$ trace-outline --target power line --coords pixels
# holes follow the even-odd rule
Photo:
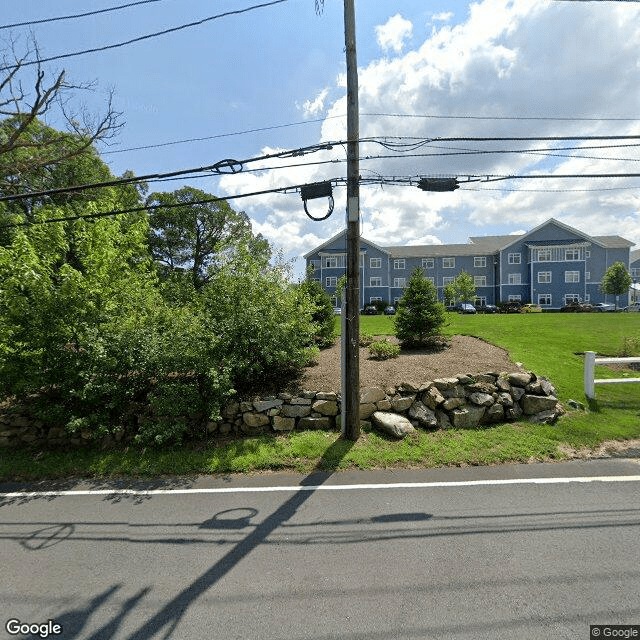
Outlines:
[[[66,54],[62,54],[45,58],[20,63],[16,65],[0,67],[0,71],[5,71],[13,69],[17,66],[29,66],[66,58],[92,53],[113,49],[129,45],[141,41],[203,24],[210,21],[215,20],[232,15],[236,15],[285,2],[289,0],[272,0],[269,2],[255,5],[241,9],[226,12],[205,18],[201,20],[185,24],[131,39],[127,41]]]
[[[149,210],[164,209],[172,209],[180,207],[206,204],[276,193],[298,192],[306,184],[300,184],[289,186],[269,189],[247,193],[233,195],[222,197],[214,197],[186,203],[164,204],[148,206],[141,206],[124,209],[62,217],[58,218],[53,218],[0,225],[0,229],[9,228],[15,228],[54,223],[106,217],[131,213],[148,212]],[[337,178],[331,181],[339,184],[345,180],[341,178]]]
[[[137,183],[160,178],[170,178],[209,171],[219,174],[229,174],[244,171],[244,165],[253,162],[277,158],[297,157],[323,150],[331,150],[334,144],[342,144],[337,142],[309,146],[242,160],[228,159],[222,160],[210,165],[195,168],[185,169],[170,172],[149,174],[94,183],[84,184],[45,190],[0,196],[0,201],[12,201],[30,198],[36,198],[88,190],[88,189],[101,188]]]
[[[249,129],[233,132],[201,137],[191,138],[172,141],[167,142],[115,150],[100,152],[100,155],[106,155],[138,150],[150,149],[192,142],[197,142],[255,133],[297,126],[304,124],[322,122],[329,119],[347,117],[345,116],[327,116],[329,117],[293,122],[284,124],[267,126],[258,128]]]
[[[113,7],[105,8],[83,13],[28,21],[5,25],[0,25],[0,30],[5,29],[26,26],[48,23],[58,21],[80,18],[115,11],[134,6],[158,2],[163,1],[164,0],[140,0]]]
[[[634,122],[640,120],[636,118],[585,117],[509,116],[444,115],[424,114],[396,114],[374,113],[361,113],[360,117],[389,117],[445,119],[464,120],[464,119],[479,120],[512,121],[564,121],[569,122],[573,121],[580,122],[584,121],[619,122]],[[194,142],[198,142],[272,130],[322,122],[330,119],[346,118],[346,114],[340,114],[321,118],[311,119],[276,125],[267,126],[226,133],[200,137],[182,139],[153,144],[101,152],[101,155],[106,155],[139,150],[151,149]]]

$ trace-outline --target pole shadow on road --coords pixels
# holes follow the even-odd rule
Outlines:
[[[168,602],[157,612],[127,636],[127,640],[143,640],[155,637],[171,638],[174,630],[191,605],[261,544],[279,527],[293,517],[301,506],[315,493],[314,488],[324,483],[332,474],[316,468],[302,479],[299,486],[308,488],[296,492],[261,523],[257,524],[251,531],[211,567]],[[65,612],[55,617],[57,622],[63,621],[64,639],[77,638],[85,627],[89,618],[95,614],[95,610],[115,594],[121,585],[113,587],[95,598],[86,607]],[[221,528],[241,530],[249,526],[251,517],[258,514],[257,510],[243,508],[236,513],[222,512],[201,524],[202,528]],[[148,588],[125,602],[118,613],[89,636],[89,640],[110,639],[126,617],[132,613],[140,599],[146,594]],[[337,462],[348,453],[354,443],[339,439],[330,445],[323,455],[323,459],[329,461],[333,469],[337,468]]]

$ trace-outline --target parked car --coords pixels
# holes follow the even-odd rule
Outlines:
[[[616,308],[615,304],[609,303],[595,303],[597,304],[593,305],[593,310],[597,312],[613,312],[617,309]]]
[[[495,305],[489,304],[485,304],[483,305],[476,305],[476,309],[477,313],[488,313],[492,314],[494,313],[498,313],[498,307]]]
[[[459,303],[454,305],[454,309],[459,313],[464,314],[474,314],[477,312],[475,306],[469,303]]]
[[[542,307],[536,304],[528,303],[524,305],[523,305],[521,309],[521,313],[538,313],[542,312]]]
[[[391,305],[385,307],[384,312],[385,315],[395,315],[396,311],[395,307]]]
[[[592,304],[581,302],[571,302],[564,306],[559,310],[562,312],[574,312],[578,313],[589,312],[595,311]]]
[[[363,314],[366,315],[378,315],[378,310],[376,306],[374,305],[368,305],[364,307]]]
[[[640,302],[636,302],[628,306],[623,309],[624,312],[640,312]]]
[[[504,303],[499,306],[499,313],[519,313],[522,305],[518,302],[507,302],[509,303]]]

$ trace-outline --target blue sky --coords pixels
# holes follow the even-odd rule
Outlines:
[[[478,3],[356,0],[356,12],[361,112],[398,116],[361,116],[361,136],[538,136],[640,134],[640,4],[628,3],[484,0]],[[274,151],[345,139],[343,0],[326,0],[324,14],[316,16],[313,0],[290,0],[284,3],[221,19],[121,48],[55,61],[44,66],[53,73],[64,68],[72,81],[97,80],[96,92],[79,94],[76,102],[100,113],[107,90],[114,89],[114,104],[127,124],[103,156],[117,175],[128,169],[139,175],[207,165],[225,158],[250,158]],[[363,236],[381,244],[466,242],[469,236],[522,232],[552,216],[593,234],[619,234],[640,245],[640,179],[512,181],[464,187],[452,194],[426,194],[413,187],[362,187]],[[574,147],[573,156],[567,151],[539,154],[552,143],[460,143],[431,144],[421,152],[525,150],[529,153],[496,153],[376,159],[361,162],[362,175],[569,173],[640,172],[638,147],[579,149],[608,143],[554,143],[556,147]],[[106,45],[259,3],[255,0],[163,0],[110,13],[31,27],[44,57]],[[297,257],[296,274],[303,273],[300,256],[344,227],[344,190],[336,189],[336,212],[324,223],[306,219],[299,195],[276,194],[231,203],[249,214],[255,228],[292,259]],[[188,183],[218,196],[345,176],[344,163],[278,170],[272,168],[290,160],[265,162],[263,172],[152,185],[153,190],[171,190]],[[123,5],[126,0],[96,0],[72,1],[3,0],[2,25]],[[344,149],[339,145],[332,150],[296,159],[300,162],[344,159]],[[27,28],[0,31],[4,44],[13,36],[18,48],[26,46]],[[219,135],[211,140],[132,151],[128,148]],[[381,155],[382,147],[362,144],[361,155]],[[292,125],[241,135],[226,134],[281,125]],[[521,119],[523,118],[597,118],[597,120]]]

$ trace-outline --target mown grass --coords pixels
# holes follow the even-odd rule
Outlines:
[[[338,434],[315,431],[243,439],[224,443],[161,450],[132,448],[118,451],[87,450],[64,452],[21,451],[4,453],[0,458],[0,479],[35,479],[72,476],[100,478],[122,476],[147,477],[229,473],[288,469],[300,472],[354,468],[399,467],[431,467],[443,465],[482,465],[534,459],[561,459],[565,455],[559,445],[578,448],[595,446],[606,440],[640,438],[640,384],[604,385],[596,387],[597,401],[588,411],[574,411],[560,419],[556,425],[533,425],[525,421],[469,430],[420,431],[398,443],[366,428],[356,444],[339,440]],[[448,315],[447,335],[471,335],[505,348],[514,362],[522,362],[527,369],[548,377],[556,386],[560,400],[566,403],[571,398],[586,404],[583,389],[583,352],[589,350],[617,356],[625,347],[640,339],[640,316],[636,314],[551,314],[472,316]],[[392,318],[383,316],[361,317],[361,331],[375,335],[392,335]],[[597,367],[597,377],[640,376],[638,372],[614,372],[604,367]]]

